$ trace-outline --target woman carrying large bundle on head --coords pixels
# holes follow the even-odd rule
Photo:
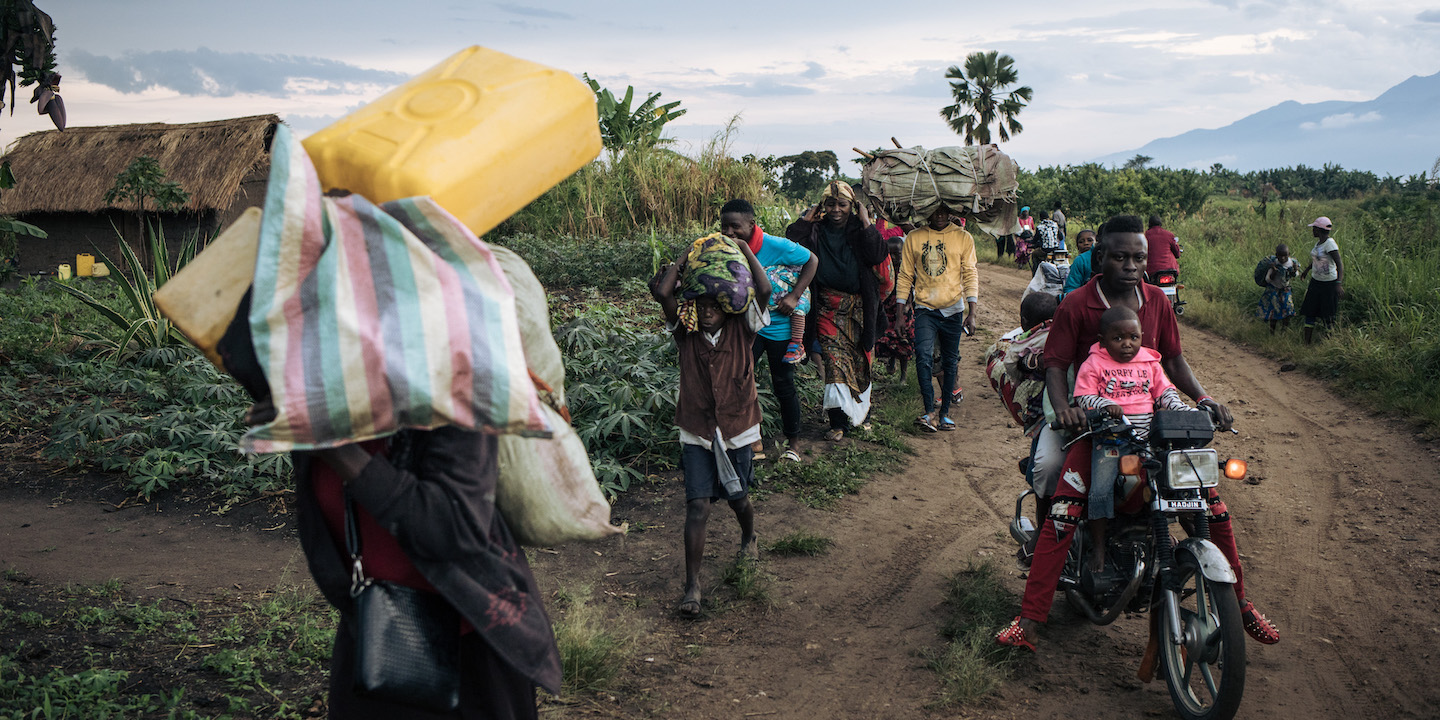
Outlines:
[[[826,386],[823,405],[829,416],[828,440],[840,440],[846,428],[863,424],[870,410],[872,354],[877,336],[884,330],[884,315],[879,312],[881,300],[889,293],[894,279],[885,264],[889,259],[887,246],[851,187],[839,179],[829,183],[819,204],[786,229],[786,236],[813,252],[820,259],[813,286],[811,331],[819,345]]]

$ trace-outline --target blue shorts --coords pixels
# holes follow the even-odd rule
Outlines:
[[[698,445],[682,443],[681,467],[683,474],[687,501],[706,498],[714,502],[720,500],[738,500],[744,498],[748,490],[753,484],[753,450],[749,445],[726,452],[738,475],[743,489],[733,497],[728,494],[721,483],[713,452]]]

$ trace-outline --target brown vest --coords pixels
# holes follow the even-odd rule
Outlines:
[[[750,329],[743,314],[726,316],[718,344],[712,346],[701,331],[689,332],[682,325],[674,334],[678,349],[680,370],[679,393],[676,409],[676,424],[682,429],[708,440],[712,439],[717,424],[723,437],[728,439],[738,435],[761,421],[755,385],[753,346],[756,333]]]

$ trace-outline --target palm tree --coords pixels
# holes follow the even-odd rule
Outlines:
[[[950,81],[952,95],[956,102],[941,109],[940,114],[954,131],[965,139],[966,145],[991,143],[991,125],[995,124],[1000,141],[1006,141],[1024,129],[1015,118],[1032,98],[1032,89],[1025,85],[1005,94],[1005,89],[1018,82],[1018,74],[1013,67],[1013,58],[995,51],[970,53],[965,60],[964,69],[952,65],[944,75]]]

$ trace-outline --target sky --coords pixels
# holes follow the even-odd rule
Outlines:
[[[579,0],[480,2],[345,0],[38,0],[55,21],[61,89],[71,126],[155,122],[192,122],[276,112],[302,135],[316,131],[465,46],[477,44],[595,79],[620,94],[630,84],[640,93],[663,92],[662,102],[680,100],[687,113],[666,128],[681,152],[696,153],[735,117],[730,154],[782,155],[828,148],[853,174],[853,148],[889,146],[892,135],[905,145],[962,145],[938,113],[951,99],[945,70],[975,51],[1007,53],[1034,99],[1019,117],[1025,129],[1002,147],[1024,167],[1080,163],[1197,128],[1217,128],[1283,101],[1368,100],[1408,77],[1440,72],[1440,0],[1013,0],[1009,2],[753,2],[704,3]],[[28,104],[31,89],[22,87],[14,114],[0,114],[0,145],[52,125]]]

